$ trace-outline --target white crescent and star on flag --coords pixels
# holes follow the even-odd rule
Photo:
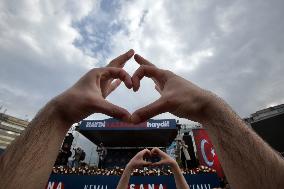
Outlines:
[[[209,161],[207,156],[205,152],[205,144],[207,143],[209,144],[207,140],[206,139],[202,139],[200,144],[202,156],[206,164],[210,167],[214,164],[214,160],[210,161]],[[215,153],[215,151],[213,147],[211,147],[211,148],[211,153],[213,158],[216,154]]]

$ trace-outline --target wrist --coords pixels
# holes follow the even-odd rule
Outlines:
[[[178,162],[175,162],[171,164],[170,167],[173,173],[179,172],[180,169],[178,164],[176,163]]]
[[[72,123],[68,122],[69,121],[65,119],[60,110],[60,106],[58,102],[54,99],[50,100],[45,106],[39,113],[40,114],[44,114],[44,116],[48,116],[50,120],[54,120],[52,121],[59,123],[56,125],[61,125],[57,128],[63,129],[61,130],[67,131],[72,125]]]
[[[216,114],[216,110],[217,110],[221,107],[220,105],[222,101],[222,99],[221,99],[213,93],[209,91],[204,91],[200,98],[200,107],[198,113],[198,114],[196,117],[197,122],[204,124],[208,122],[211,118],[213,116]]]
[[[124,171],[131,173],[135,168],[130,164],[128,163],[126,166]]]
[[[72,111],[74,111],[71,103],[74,99],[73,95],[70,95],[70,92],[65,91],[65,92],[53,98],[48,104],[54,111],[56,115],[57,119],[59,119],[63,122],[67,122],[65,123],[71,126],[74,122],[75,124],[74,117],[75,116],[71,116],[69,112]]]
[[[212,93],[210,95],[210,99],[207,104],[206,108],[204,108],[202,120],[201,118],[200,122],[202,125],[206,125],[214,119],[215,119],[221,116],[219,115],[222,114],[226,112],[228,112],[228,110],[231,110],[230,106],[222,99],[216,95]]]

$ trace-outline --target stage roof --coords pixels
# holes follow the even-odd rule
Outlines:
[[[136,125],[123,122],[110,118],[112,119],[100,120],[86,120],[82,121],[79,127],[79,132],[89,139],[91,141],[96,144],[103,143],[107,147],[153,147],[157,146],[158,147],[169,146],[175,138],[177,134],[176,119],[150,120]]]

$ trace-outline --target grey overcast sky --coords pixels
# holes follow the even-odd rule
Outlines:
[[[109,0],[51,0],[47,1],[35,0],[1,0],[0,5],[0,106],[4,105],[0,112],[7,108],[7,113],[23,118],[31,119],[40,108],[50,99],[72,85],[77,80],[90,68],[104,66],[108,61],[131,48],[148,59],[161,68],[170,70],[215,93],[226,100],[240,116],[246,117],[260,109],[279,104],[284,103],[284,9],[284,0],[278,0],[224,0],[181,0],[177,1],[167,0],[143,0],[139,1]],[[107,99],[112,102],[124,107],[131,112],[159,97],[151,80],[143,79],[141,90],[137,93],[128,90],[122,85]],[[125,69],[131,74],[138,68],[137,64],[132,60],[127,63]],[[162,114],[157,118],[174,118],[169,114]],[[103,114],[90,117],[96,119],[104,118]]]

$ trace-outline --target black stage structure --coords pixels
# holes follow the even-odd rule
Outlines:
[[[256,113],[252,114],[251,117],[243,119],[252,127],[252,129],[259,135],[272,147],[277,151],[281,153],[284,157],[284,139],[283,141],[284,133],[284,104],[283,104],[267,108],[256,112]]]
[[[85,120],[80,123],[78,131],[87,138],[95,144],[98,145],[102,144],[107,150],[107,154],[104,160],[104,168],[115,167],[124,167],[128,162],[137,152],[146,147],[150,148],[153,147],[158,147],[164,150],[174,141],[177,135],[178,131],[177,125],[175,119],[169,119],[155,120],[151,119],[145,122],[138,124],[132,124],[124,122],[111,118],[110,119],[100,120]]]

